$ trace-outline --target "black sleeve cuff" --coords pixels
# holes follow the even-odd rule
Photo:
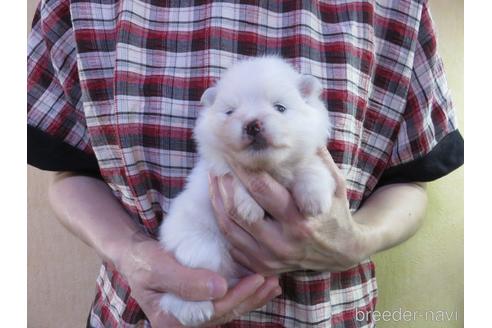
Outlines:
[[[27,163],[42,170],[55,171],[67,171],[78,172],[98,177],[100,177],[100,172],[97,160],[95,156],[86,153],[54,137],[43,131],[29,125],[27,127]]]
[[[385,171],[381,177],[376,188],[385,185],[395,183],[418,182],[427,182],[435,180],[444,176],[461,166],[464,162],[464,140],[457,129],[444,137],[429,153],[422,157],[407,163],[401,164],[390,168]]]

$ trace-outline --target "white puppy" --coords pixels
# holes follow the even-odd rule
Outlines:
[[[289,64],[277,57],[262,57],[240,62],[227,70],[215,86],[206,90],[201,99],[204,108],[200,113],[194,132],[200,158],[188,179],[185,189],[173,202],[160,230],[160,239],[165,249],[173,253],[180,263],[191,268],[205,268],[219,273],[228,279],[231,286],[241,277],[241,271],[229,255],[227,242],[219,231],[209,197],[208,186],[208,173],[219,176],[231,172],[226,156],[248,169],[266,171],[291,191],[301,211],[309,215],[316,215],[329,210],[335,186],[334,180],[316,154],[317,148],[326,146],[330,130],[328,112],[319,97],[322,89],[320,82],[314,77],[297,73]],[[210,319],[214,312],[212,301],[193,302],[184,300],[172,294],[166,294],[161,301],[161,307],[185,325],[197,325]],[[237,180],[235,180],[235,206],[240,217],[251,222],[264,219],[264,212]]]

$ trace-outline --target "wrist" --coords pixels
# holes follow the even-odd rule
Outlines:
[[[375,227],[371,225],[362,223],[356,218],[354,213],[354,219],[356,234],[356,247],[356,253],[358,254],[361,261],[366,259],[382,250],[381,247],[381,241],[382,239],[380,231]]]
[[[130,267],[129,262],[133,261],[135,251],[137,244],[147,241],[156,241],[150,237],[140,230],[136,230],[131,232],[126,236],[115,239],[108,239],[102,248],[103,256],[104,259],[111,262],[116,268],[119,272],[125,275],[128,268]]]

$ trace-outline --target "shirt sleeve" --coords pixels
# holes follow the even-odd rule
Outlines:
[[[68,1],[42,1],[36,11],[28,41],[27,76],[27,134],[28,164],[44,170],[59,171],[76,171],[99,175],[99,169],[97,161],[91,146],[81,100],[81,91],[76,62],[76,49],[70,17]]]
[[[463,164],[464,160],[464,141],[457,127],[455,113],[443,68],[443,63],[437,52],[436,34],[427,4],[425,1],[423,9],[415,50],[414,62],[407,97],[406,106],[397,137],[393,144],[392,153],[387,167],[379,181],[379,185],[406,182],[425,182],[437,179],[451,172]]]

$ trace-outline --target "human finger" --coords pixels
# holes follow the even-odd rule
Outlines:
[[[236,309],[236,311],[242,314],[252,311],[261,307],[274,298],[281,294],[281,290],[277,276],[273,276],[266,278],[265,282],[259,287],[253,295],[249,297],[239,305]]]
[[[319,148],[317,153],[320,157],[332,175],[335,180],[336,184],[335,195],[338,197],[347,197],[346,182],[345,178],[342,172],[338,167],[326,147],[321,147],[323,148]]]
[[[274,179],[272,176],[265,172],[248,170],[242,167],[231,160],[229,163],[232,169],[243,185],[260,206],[274,218],[279,221],[292,222],[300,221],[303,218],[299,211],[295,202],[287,189]]]
[[[199,301],[215,299],[223,297],[227,291],[227,282],[222,276],[215,272],[205,269],[195,269],[186,267],[177,262],[175,258],[168,254],[162,261],[156,261],[147,273],[138,278],[145,281],[140,282],[143,285],[147,284],[152,290],[160,292],[170,292],[186,300]]]
[[[211,201],[215,214],[219,228],[226,239],[233,245],[238,247],[254,249],[256,251],[260,249],[255,239],[236,222],[230,219],[230,215],[232,211],[231,209],[226,209],[224,198],[228,196],[223,197],[219,185],[218,178],[212,178],[210,181],[211,197]]]
[[[240,315],[243,313],[238,313],[234,310],[243,302],[256,293],[257,289],[265,282],[265,278],[258,274],[254,274],[244,278],[239,281],[237,285],[233,288],[221,299],[214,302],[214,308],[215,312],[214,317],[219,318],[224,316],[229,313],[235,313],[236,315]]]

